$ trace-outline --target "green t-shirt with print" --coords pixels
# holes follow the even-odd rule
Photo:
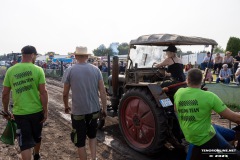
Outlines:
[[[24,115],[31,114],[39,112],[43,110],[40,98],[39,89],[38,91],[39,84],[45,84],[46,82],[44,73],[43,69],[31,63],[18,63],[11,67],[7,70],[3,84],[5,86],[11,88],[12,92],[12,96],[14,105],[13,110],[13,114],[18,115]]]
[[[213,93],[208,91],[204,91],[198,88],[194,88],[189,87],[185,88],[182,88],[177,91],[174,96],[174,103],[176,107],[178,117],[181,128],[184,134],[187,141],[195,145],[199,146],[207,142],[214,136],[216,132],[211,124],[211,114],[212,110],[213,110],[218,113],[219,113],[223,111],[227,108],[226,106],[217,95]]]

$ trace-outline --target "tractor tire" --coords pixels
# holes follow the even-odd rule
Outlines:
[[[167,136],[167,119],[162,108],[157,107],[156,101],[151,94],[147,89],[134,88],[129,90],[126,94],[124,94],[120,102],[119,107],[119,123],[120,129],[124,138],[129,146],[135,150],[142,153],[150,155],[154,154],[160,151],[164,144]]]

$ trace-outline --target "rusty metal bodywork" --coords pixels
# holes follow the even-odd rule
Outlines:
[[[213,51],[213,47],[217,45],[217,42],[211,39],[204,38],[198,37],[191,37],[183,36],[172,34],[154,34],[150,35],[144,35],[130,42],[130,48],[127,61],[127,67],[124,75],[119,75],[118,57],[113,57],[113,67],[112,74],[109,78],[109,87],[111,98],[111,106],[117,113],[119,108],[119,104],[126,104],[120,102],[124,99],[124,95],[129,92],[136,93],[136,91],[143,91],[146,93],[151,94],[156,105],[155,107],[164,112],[164,119],[166,116],[166,124],[168,124],[166,136],[165,146],[170,149],[175,145],[175,146],[179,144],[176,139],[172,131],[174,125],[178,125],[173,109],[173,96],[177,89],[182,87],[186,87],[186,82],[181,82],[176,84],[172,84],[168,86],[162,86],[163,82],[170,80],[169,77],[165,77],[165,69],[160,69],[153,67],[152,62],[161,60],[163,55],[159,56],[157,55],[162,53],[163,49],[162,46],[165,47],[169,45],[212,45],[212,53]],[[154,148],[155,144],[151,145],[144,150],[144,149],[135,145],[140,143],[131,140],[131,135],[126,134],[124,139],[130,139],[130,141],[126,140],[129,145],[136,150],[145,153],[154,153],[159,149],[159,145]],[[172,105],[167,107],[162,105],[160,101],[164,99],[169,99],[172,101]],[[126,126],[122,128],[120,126],[122,133],[131,133]],[[161,118],[155,117],[155,122],[153,123],[158,123]],[[132,96],[132,101],[136,102],[134,95],[128,94],[128,95]],[[122,119],[120,125],[125,123]],[[127,117],[122,117],[128,120],[129,116]],[[132,113],[132,115],[137,115],[137,113]],[[119,114],[119,119],[121,119],[121,115]],[[127,103],[128,98],[125,98]],[[155,136],[161,136],[160,134]]]
[[[150,35],[145,35],[139,37],[139,38],[130,41],[130,45],[142,45],[161,46],[167,46],[172,44],[173,45],[218,45],[216,41],[211,39],[206,38],[196,37],[192,36],[192,37],[187,36],[183,36],[174,34],[152,34]]]

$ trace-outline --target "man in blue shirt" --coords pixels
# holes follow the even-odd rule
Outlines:
[[[219,81],[224,82],[222,83],[229,84],[230,83],[230,79],[232,74],[230,69],[228,69],[228,65],[226,64],[224,64],[222,69],[220,71],[219,76],[216,80],[216,83],[219,83]]]

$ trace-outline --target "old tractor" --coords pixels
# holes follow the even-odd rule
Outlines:
[[[179,87],[186,87],[186,83],[184,82],[168,85],[168,81],[172,81],[165,74],[165,68],[157,68],[153,67],[153,63],[162,61],[165,57],[163,50],[169,45],[175,45],[178,47],[184,45],[193,45],[212,46],[212,54],[214,48],[217,44],[215,41],[210,39],[197,37],[189,37],[170,34],[153,34],[151,35],[145,35],[131,41],[127,62],[127,67],[124,75],[119,75],[118,56],[113,57],[113,61],[112,74],[109,78],[109,89],[108,91],[111,97],[111,108],[118,113],[119,122],[119,126],[123,136],[129,146],[139,152],[146,154],[154,154],[160,151],[162,147],[166,147],[170,149],[178,147],[184,147],[183,142],[184,137],[181,131],[174,111],[173,100],[173,96]]]

